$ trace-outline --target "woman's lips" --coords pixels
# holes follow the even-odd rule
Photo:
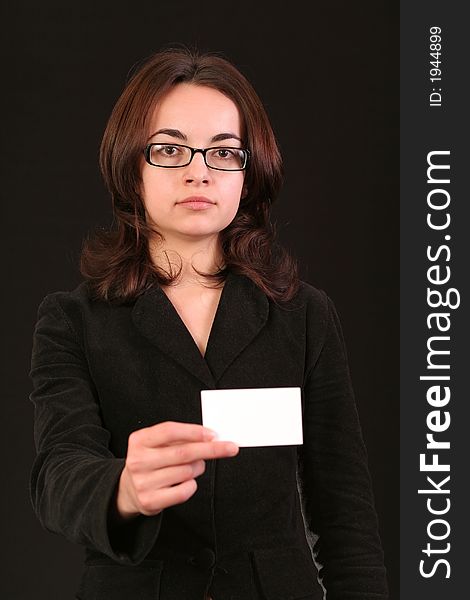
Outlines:
[[[184,207],[196,210],[202,210],[206,209],[215,204],[215,203],[208,198],[204,197],[192,196],[194,197],[189,197],[178,203]]]

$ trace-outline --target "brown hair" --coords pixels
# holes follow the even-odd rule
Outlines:
[[[202,275],[218,283],[222,282],[229,270],[246,275],[275,302],[287,301],[294,296],[298,288],[298,270],[296,261],[275,240],[275,229],[269,218],[271,204],[278,195],[282,181],[282,160],[271,125],[260,99],[249,82],[229,61],[214,53],[204,53],[186,48],[168,48],[147,58],[131,76],[122,94],[116,102],[104,132],[100,152],[100,165],[104,180],[111,195],[116,228],[108,230],[99,229],[84,241],[80,264],[81,273],[86,279],[94,297],[107,301],[126,302],[131,301],[156,282],[166,285],[174,282],[180,273],[166,272],[152,263],[148,242],[157,233],[146,220],[144,204],[140,195],[142,152],[148,138],[149,122],[156,104],[174,85],[183,82],[211,87],[226,95],[237,105],[243,117],[246,147],[250,150],[251,158],[245,177],[247,192],[233,221],[219,234],[225,267],[215,273]]]

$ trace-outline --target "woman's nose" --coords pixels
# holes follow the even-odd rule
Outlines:
[[[205,163],[204,157],[201,152],[196,152],[193,157],[191,163],[186,167],[185,172],[185,181],[191,181],[195,180],[208,181],[210,178],[210,170]]]

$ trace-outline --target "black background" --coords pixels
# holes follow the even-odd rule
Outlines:
[[[71,289],[79,283],[78,260],[83,237],[93,226],[111,224],[111,205],[100,178],[97,162],[99,143],[109,113],[133,64],[169,43],[195,45],[204,50],[222,51],[250,79],[265,104],[283,153],[286,175],[284,187],[274,211],[281,239],[301,261],[303,279],[326,290],[338,308],[348,347],[351,371],[369,457],[392,598],[398,598],[399,440],[399,289],[399,189],[398,184],[399,4],[391,1],[369,0],[360,3],[176,2],[3,2],[2,128],[6,141],[2,155],[3,320],[2,396],[3,518],[2,599],[29,599],[72,598],[81,569],[82,550],[42,530],[31,509],[28,493],[28,478],[33,456],[31,388],[28,376],[32,336],[38,303],[48,292]]]

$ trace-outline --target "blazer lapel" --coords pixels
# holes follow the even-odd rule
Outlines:
[[[202,382],[209,389],[216,387],[216,382],[233,361],[255,337],[268,320],[269,304],[266,296],[248,277],[230,272],[226,279],[209,337],[205,355],[202,356],[194,340],[169,299],[157,283],[138,298],[132,311],[132,320],[139,331],[165,354],[169,356]]]
[[[231,272],[227,277],[212,327],[207,346],[205,358],[216,381],[220,379],[224,372],[236,358],[251,342],[267,322],[269,311],[269,303],[266,296],[248,277]]]
[[[142,334],[165,354],[169,356],[205,384],[209,388],[215,388],[214,380],[209,368],[187,328],[169,299],[157,283],[138,298],[132,312],[132,318],[135,325]]]

